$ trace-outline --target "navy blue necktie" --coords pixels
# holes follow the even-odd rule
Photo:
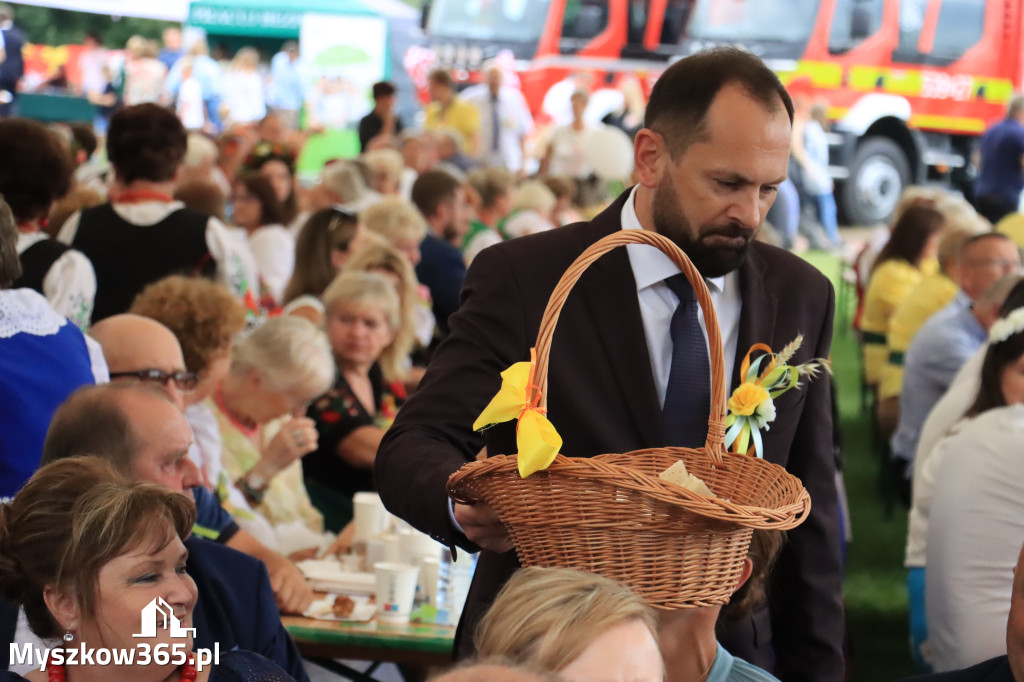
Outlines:
[[[496,152],[500,150],[500,122],[499,99],[499,95],[492,94],[491,100],[492,132],[492,138],[491,142],[492,150]]]
[[[672,359],[662,415],[669,446],[696,448],[702,447],[706,441],[710,404],[710,372],[707,345],[698,320],[701,313],[693,289],[683,273],[665,279],[668,287],[680,300],[670,322],[670,333],[673,344]]]

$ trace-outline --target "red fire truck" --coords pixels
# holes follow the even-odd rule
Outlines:
[[[832,174],[837,180],[837,200],[848,221],[860,225],[886,219],[905,185],[937,179],[968,187],[972,143],[990,124],[1004,116],[1008,102],[1022,78],[1022,5],[1019,0],[433,0],[426,23],[429,44],[439,65],[451,67],[462,80],[474,80],[482,61],[505,49],[513,52],[525,95],[536,112],[548,88],[574,73],[591,72],[597,83],[613,85],[625,74],[635,74],[649,85],[669,62],[705,48],[725,44],[740,46],[762,57],[785,81],[806,80],[827,103],[832,126]]]

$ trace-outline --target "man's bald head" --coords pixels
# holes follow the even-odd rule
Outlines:
[[[185,364],[180,344],[171,330],[153,319],[133,314],[121,314],[104,319],[91,327],[89,334],[101,345],[112,379],[118,379],[117,375],[155,369],[170,373],[185,372]],[[163,385],[180,409],[184,406],[183,396],[171,381]]]

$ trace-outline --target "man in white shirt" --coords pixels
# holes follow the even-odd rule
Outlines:
[[[500,424],[478,435],[471,425],[501,386],[500,373],[516,362],[529,360],[546,304],[560,277],[586,248],[621,229],[648,229],[666,236],[686,252],[710,288],[723,336],[724,366],[709,367],[706,331],[696,314],[677,335],[677,312],[694,313],[695,302],[679,294],[679,268],[649,247],[615,250],[589,267],[561,310],[549,364],[548,416],[563,438],[565,456],[585,457],[668,445],[702,445],[706,436],[711,371],[723,371],[730,388],[739,385],[738,362],[756,342],[779,350],[801,333],[804,341],[791,363],[829,356],[835,295],[825,276],[795,256],[753,240],[787,173],[793,106],[781,82],[758,58],[738,50],[720,49],[696,54],[674,63],[657,81],[633,149],[638,183],[593,220],[496,245],[477,254],[467,276],[459,309],[450,319],[451,334],[435,353],[423,382],[405,405],[378,449],[374,472],[378,490],[390,510],[445,544],[482,551],[459,632],[472,632],[477,619],[518,565],[506,528],[487,504],[452,505],[445,492],[447,478],[486,446],[488,454],[516,453],[516,423]],[[718,623],[725,649],[788,680],[839,681],[844,679],[840,544],[829,380],[822,377],[778,399],[777,416],[763,439],[765,457],[801,479],[814,503],[802,525],[789,532],[766,599],[749,617]],[[681,388],[706,397],[679,404]],[[472,646],[464,637],[458,644],[459,655],[470,654]],[[704,371],[677,372],[677,360]],[[699,427],[677,438],[680,422]],[[665,648],[686,648],[674,641]]]
[[[504,77],[502,70],[496,63],[489,63],[484,68],[486,83],[468,88],[462,95],[464,99],[476,105],[480,113],[481,123],[481,142],[478,157],[483,165],[502,167],[516,173],[523,169],[526,137],[533,131],[533,120],[524,96],[520,90],[503,85]]]

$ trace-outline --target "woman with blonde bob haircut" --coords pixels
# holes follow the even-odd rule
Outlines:
[[[427,226],[425,220],[415,206],[408,201],[397,197],[388,197],[363,211],[359,217],[360,221],[369,231],[382,237],[404,255],[415,268],[421,259],[420,244],[427,235]]]
[[[393,285],[398,296],[400,317],[394,340],[381,356],[381,364],[385,377],[390,380],[408,380],[409,356],[418,340],[424,348],[433,336],[434,319],[428,303],[420,305],[419,286],[412,265],[396,248],[382,242],[369,242],[355,253],[348,263],[345,272],[374,272],[384,275]],[[426,328],[425,341],[418,331],[421,327]],[[429,319],[424,321],[424,312]]]
[[[519,569],[504,586],[479,624],[475,641],[480,658],[506,659],[513,663],[555,673],[568,682],[609,682],[623,680],[634,682],[660,682],[666,678],[658,646],[657,624],[651,609],[624,585],[604,577],[571,569],[530,567]]]
[[[25,679],[10,673],[4,679],[40,682],[50,679],[165,680],[189,679],[204,682],[281,682],[292,679],[274,664],[256,654],[237,650],[221,652],[218,664],[198,670],[193,652],[192,618],[197,599],[197,587],[186,570],[187,551],[184,542],[191,532],[197,514],[191,498],[150,482],[130,482],[115,471],[110,463],[97,457],[74,457],[51,463],[35,473],[10,504],[0,505],[0,593],[24,608],[31,630],[42,639],[64,641],[54,644],[45,670],[30,671]],[[145,640],[151,651],[167,650],[168,660],[153,656],[143,665],[143,650],[129,665],[111,660],[111,653],[137,649],[143,613],[157,598],[169,606],[185,631],[181,633],[157,627],[156,639]],[[83,648],[93,651],[94,658],[73,661],[63,651]],[[183,663],[178,653],[188,656]]]
[[[354,493],[373,490],[373,467],[378,447],[406,395],[401,381],[389,380],[383,367],[388,364],[394,369],[403,358],[397,357],[394,341],[401,322],[399,298],[392,283],[385,275],[374,272],[346,271],[329,286],[323,297],[326,310],[325,326],[338,370],[334,387],[314,402],[307,414],[315,421],[319,437],[317,450],[303,458],[302,465],[307,489],[324,518],[328,530],[340,530],[352,518]]]

